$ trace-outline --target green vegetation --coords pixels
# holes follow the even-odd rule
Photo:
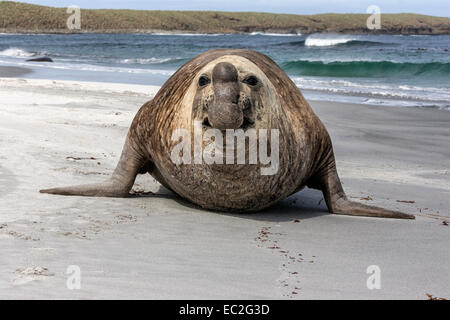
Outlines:
[[[58,8],[6,1],[1,1],[0,6],[0,32],[53,33],[92,32],[120,33],[135,32],[187,32],[210,33],[238,33],[255,32],[304,33],[327,32],[354,33],[417,34],[450,34],[450,18],[429,16],[414,14],[381,14],[381,30],[367,30],[366,21],[368,14],[329,14],[307,15],[279,14],[248,12],[178,11],[111,10],[107,9],[91,10],[81,9],[81,30],[69,30],[66,26],[66,21],[70,14],[66,13],[66,8]]]

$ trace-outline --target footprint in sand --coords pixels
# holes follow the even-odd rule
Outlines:
[[[17,275],[13,282],[14,285],[21,285],[34,281],[40,280],[44,280],[47,278],[55,275],[54,273],[49,271],[47,267],[34,266],[36,267],[18,268],[15,273]]]
[[[300,263],[314,263],[316,256],[313,256],[307,259],[299,252],[287,250],[280,245],[280,236],[286,235],[278,232],[273,232],[271,226],[263,226],[255,238],[258,247],[269,249],[271,251],[280,255],[281,261],[280,269],[282,273],[278,281],[279,282],[283,297],[294,298],[301,292],[299,266]],[[293,223],[298,223],[301,221],[294,218]]]

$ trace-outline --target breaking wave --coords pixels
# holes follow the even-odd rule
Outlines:
[[[31,57],[36,55],[38,53],[34,52],[29,52],[25,50],[18,48],[10,48],[0,51],[0,56],[15,57]]]
[[[371,78],[375,77],[404,76],[424,76],[431,77],[436,76],[441,77],[450,75],[450,63],[435,62],[421,63],[413,63],[405,62],[401,63],[388,61],[336,61],[332,62],[314,61],[300,60],[287,62],[282,65],[283,69],[289,73],[294,75],[313,76],[338,77],[362,77]]]

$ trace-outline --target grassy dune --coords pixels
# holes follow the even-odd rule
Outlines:
[[[414,14],[381,14],[381,30],[368,30],[366,24],[367,14],[329,14],[307,15],[279,14],[248,12],[179,11],[112,10],[108,9],[90,10],[81,9],[81,30],[69,30],[66,26],[66,22],[69,15],[64,8],[58,8],[6,1],[1,1],[0,6],[0,32],[25,32],[54,33],[87,32],[195,32],[204,33],[241,33],[262,31],[267,32],[294,33],[334,32],[349,33],[375,33],[398,34],[450,34],[450,18],[429,16]]]

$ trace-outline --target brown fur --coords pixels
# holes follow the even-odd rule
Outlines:
[[[110,179],[101,187],[97,185],[42,190],[47,193],[82,195],[117,196],[128,193],[131,175],[133,183],[136,174],[148,172],[165,186],[192,202],[209,209],[231,211],[254,211],[267,207],[307,186],[322,190],[330,212],[344,214],[404,218],[410,218],[414,216],[348,201],[337,176],[331,140],[324,126],[293,82],[277,64],[262,53],[248,50],[232,49],[219,49],[205,52],[186,63],[165,83],[153,99],[142,106],[133,121],[129,131],[121,161],[112,178],[117,183],[120,179],[127,180],[127,187],[123,182],[123,188],[111,190],[113,184]],[[171,151],[175,143],[171,139],[172,131],[178,128],[185,128],[192,132],[192,124],[195,119],[203,120],[202,111],[212,98],[209,93],[196,91],[195,96],[192,90],[194,81],[198,78],[200,71],[214,61],[228,56],[244,58],[257,66],[267,78],[269,82],[265,87],[272,88],[268,97],[259,99],[257,90],[251,92],[250,96],[242,94],[239,104],[244,105],[253,103],[254,128],[279,129],[279,169],[276,174],[265,176],[260,174],[260,165],[244,164],[240,165],[174,164],[170,158]]]

